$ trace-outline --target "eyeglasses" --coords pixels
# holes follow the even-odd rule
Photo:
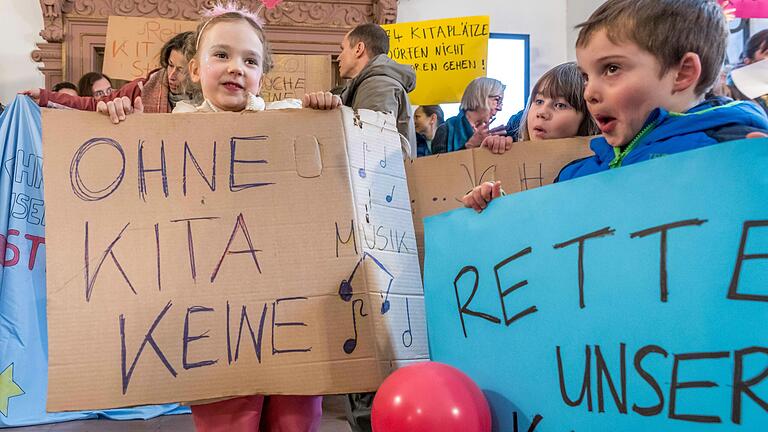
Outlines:
[[[489,99],[496,102],[497,106],[501,106],[503,103],[503,96],[501,95],[496,95],[492,96],[489,96],[488,99]]]
[[[109,87],[103,90],[98,90],[93,92],[93,97],[95,98],[99,98],[110,95],[112,93],[113,89]]]

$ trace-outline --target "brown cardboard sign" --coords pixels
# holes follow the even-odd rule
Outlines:
[[[494,154],[484,148],[466,150],[420,158],[405,163],[416,235],[420,257],[423,263],[423,218],[457,208],[462,207],[461,198],[476,186],[487,181],[502,181],[502,187],[507,194],[519,192],[552,183],[562,168],[571,161],[588,156],[591,152],[588,145],[589,137],[564,139],[520,142],[514,143],[510,150],[501,155]]]
[[[261,96],[268,102],[278,101],[288,98],[294,98],[301,99],[305,93],[320,91],[326,91],[332,87],[331,57],[327,55],[273,55],[273,69],[262,78]]]
[[[391,116],[344,108],[331,111],[283,110],[252,113],[171,114],[135,115],[115,127],[98,114],[72,111],[43,112],[44,172],[47,213],[47,272],[49,356],[48,411],[95,409],[254,394],[327,394],[374,390],[397,365],[427,358],[423,294],[399,138]]]
[[[178,34],[187,31],[194,31],[197,26],[197,21],[188,21],[157,18],[110,16],[108,20],[107,34],[104,52],[103,72],[110,77],[130,81],[147,76],[149,72],[160,66],[160,55],[163,45],[169,40]]]

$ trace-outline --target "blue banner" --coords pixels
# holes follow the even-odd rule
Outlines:
[[[426,219],[425,299],[431,357],[464,370],[484,391],[491,405],[495,431],[666,431],[768,431],[768,138],[725,143],[501,198],[480,214],[465,208]]]
[[[47,413],[45,409],[47,389],[47,337],[45,269],[45,208],[43,198],[41,118],[39,107],[26,96],[19,96],[0,116],[0,141],[2,145],[2,172],[0,176],[0,234],[0,248],[4,253],[0,267],[0,427],[19,426],[100,417],[115,419],[148,419],[159,415],[186,413],[189,409],[175,404],[168,405],[88,412]]]

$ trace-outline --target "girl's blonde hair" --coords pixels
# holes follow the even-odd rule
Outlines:
[[[492,96],[499,96],[503,97],[506,86],[500,81],[492,78],[483,77],[479,77],[470,82],[463,93],[460,106],[463,111],[477,111],[483,109],[490,110],[488,98]]]
[[[201,40],[207,30],[221,22],[231,22],[239,20],[244,20],[254,29],[263,46],[262,67],[263,74],[267,74],[272,69],[273,65],[270,48],[263,27],[249,14],[234,11],[224,13],[203,19],[197,27],[196,31],[189,37],[185,40],[184,53],[185,57],[188,62],[196,58]],[[200,84],[196,83],[191,80],[190,74],[187,74],[184,83],[184,89],[186,93],[190,95],[192,102],[196,104],[202,103],[204,99],[202,93]]]
[[[527,125],[527,117],[532,105],[538,94],[551,99],[562,98],[578,112],[584,115],[576,136],[587,136],[599,134],[599,130],[594,120],[588,111],[587,105],[583,96],[585,83],[582,73],[574,62],[567,62],[554,67],[544,74],[537,82],[533,88],[522,116],[518,135],[521,141],[530,141]]]

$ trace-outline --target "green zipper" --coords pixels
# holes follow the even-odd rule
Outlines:
[[[655,128],[658,123],[658,119],[641,130],[623,151],[616,147],[613,148],[615,157],[608,165],[612,169],[621,167],[624,159],[634,148],[640,140],[646,136]],[[727,104],[713,107],[692,113],[667,112],[670,117],[679,117],[704,114],[716,110],[733,106],[742,102],[738,101],[734,101]]]
[[[615,157],[609,164],[610,169],[620,168],[624,159],[634,148],[640,140],[646,136],[654,129],[658,122],[657,119],[650,124],[643,128],[632,140],[622,152],[618,147],[613,147]]]

